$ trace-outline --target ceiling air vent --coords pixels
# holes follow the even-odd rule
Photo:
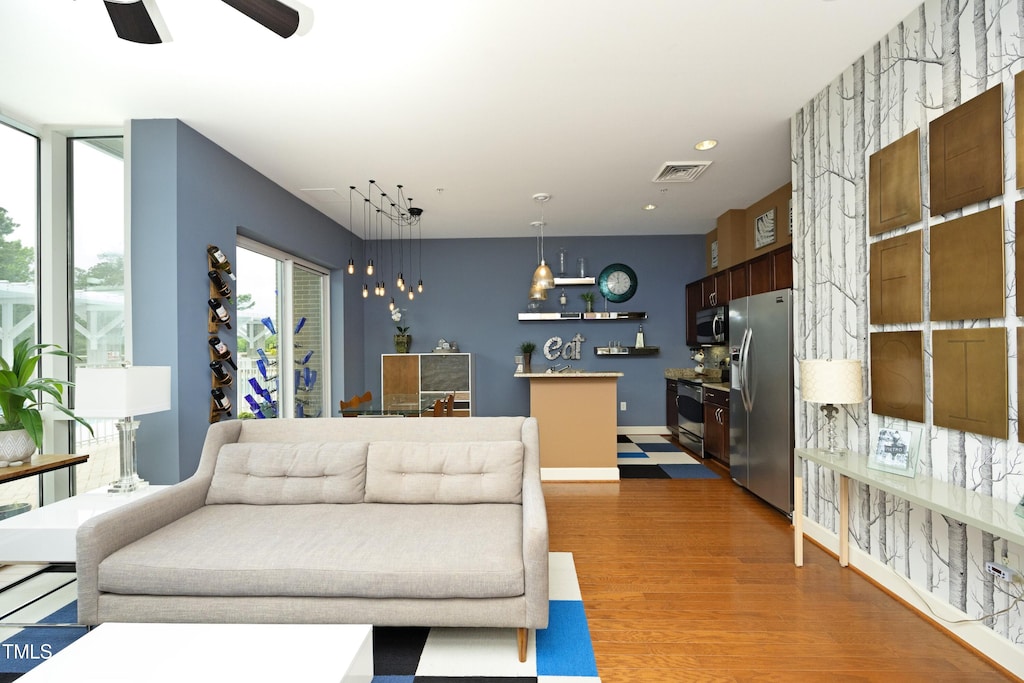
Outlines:
[[[685,162],[665,162],[652,181],[655,182],[665,183],[670,182],[679,182],[688,183],[696,180],[712,162],[710,161],[697,161],[691,162],[687,161]]]

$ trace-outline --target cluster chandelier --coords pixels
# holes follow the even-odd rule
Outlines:
[[[530,300],[547,300],[547,290],[554,288],[554,274],[544,260],[543,244],[544,230],[545,225],[543,207],[546,202],[550,200],[551,195],[547,193],[537,193],[532,197],[541,207],[541,219],[530,223],[531,227],[539,228],[540,232],[538,239],[538,265],[534,273],[529,294]]]
[[[422,276],[422,233],[421,218],[423,210],[412,205],[412,198],[404,195],[403,185],[397,185],[394,195],[387,194],[375,180],[370,179],[365,194],[354,186],[350,186],[349,206],[350,210],[349,227],[350,233],[355,233],[353,218],[354,195],[363,198],[362,211],[363,268],[357,268],[353,252],[348,261],[347,272],[352,276],[360,269],[368,277],[374,277],[373,295],[380,297],[388,297],[389,281],[393,281],[398,290],[407,293],[408,300],[414,300],[415,294],[424,292]],[[412,272],[414,263],[414,251],[418,251],[417,271],[419,280],[415,286],[405,280],[405,272]],[[363,282],[362,297],[368,300],[370,293],[369,283]],[[418,250],[414,250],[413,230],[418,230]],[[395,298],[391,295],[389,305],[391,311],[396,307]]]

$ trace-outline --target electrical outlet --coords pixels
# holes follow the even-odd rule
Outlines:
[[[990,561],[985,563],[985,568],[988,573],[1004,581],[1013,582],[1017,580],[1019,573],[1014,569],[1006,565],[999,563]]]
[[[620,404],[620,411],[626,411],[627,409],[627,402],[625,401],[621,401]]]

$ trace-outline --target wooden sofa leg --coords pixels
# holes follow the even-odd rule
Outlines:
[[[527,658],[528,630],[527,628],[518,628],[517,631],[518,657],[520,662],[525,662]]]

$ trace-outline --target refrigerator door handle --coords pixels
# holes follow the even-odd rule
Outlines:
[[[748,327],[744,333],[740,351],[741,375],[741,397],[745,408],[749,413],[752,409],[752,404],[748,390],[750,378],[749,367],[749,354],[752,335],[752,330]]]

